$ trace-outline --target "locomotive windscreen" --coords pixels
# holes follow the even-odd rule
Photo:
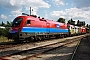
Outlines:
[[[12,27],[20,26],[20,24],[22,20],[22,18],[15,18],[12,24]]]

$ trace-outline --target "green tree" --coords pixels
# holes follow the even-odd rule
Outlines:
[[[71,17],[71,23],[73,21]]]
[[[1,26],[5,26],[5,24],[2,20]]]
[[[60,18],[56,21],[58,22],[65,23],[65,19],[64,18]]]
[[[85,24],[85,21],[79,21],[78,19],[77,24],[77,26],[85,26],[86,22]]]
[[[7,21],[7,25],[6,23],[5,27],[10,27],[11,26],[11,22]]]
[[[85,24],[85,20],[83,23],[83,26],[85,26],[86,22]]]
[[[77,26],[80,26],[80,21],[78,19],[77,23]]]
[[[86,27],[89,28],[89,25],[87,23]]]
[[[72,17],[71,20],[68,21],[68,24],[75,25],[75,21],[72,20]]]
[[[71,24],[71,20],[70,21],[69,19],[68,24]]]
[[[80,22],[80,26],[85,26],[85,22]]]
[[[90,30],[90,25],[88,27]]]
[[[8,30],[6,29],[4,29],[0,28],[0,36],[6,36],[8,34]]]
[[[3,21],[0,25],[1,26],[7,27],[4,29],[0,28],[0,36],[7,36],[8,35],[11,24],[11,22],[7,21],[6,25]]]

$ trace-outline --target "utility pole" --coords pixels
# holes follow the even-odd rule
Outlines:
[[[30,8],[30,16],[31,14],[31,6]]]

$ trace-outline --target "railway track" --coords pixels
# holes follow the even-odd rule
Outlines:
[[[15,42],[10,42],[4,43],[0,43],[0,51],[2,51],[12,48],[20,46],[29,44],[33,44],[37,42],[37,44],[38,43],[42,41],[36,41],[36,42],[34,41],[31,42],[20,42],[22,43],[18,42],[19,43]],[[45,41],[49,41],[47,40],[42,40]]]
[[[22,60],[26,60],[36,56],[44,53],[51,50],[55,49],[59,47],[61,47],[61,48],[68,44],[72,43],[76,41],[78,41],[83,37],[85,36],[83,36],[81,37],[72,39],[61,42],[59,42],[55,43],[42,46],[35,48],[27,50],[26,50],[12,54],[0,57],[2,59],[12,59],[10,60],[14,59],[13,60],[15,59],[20,60],[18,59]],[[25,55],[27,56],[22,56]],[[20,59],[20,57],[21,57],[21,58]]]
[[[80,41],[76,47],[74,51],[70,60],[90,60],[90,35],[88,36],[87,36]]]
[[[8,50],[8,49],[20,46],[28,44],[29,43],[21,43],[12,42],[8,43],[0,44],[0,51]]]
[[[42,54],[55,49],[58,48],[62,47],[60,48],[66,47],[64,46],[70,44],[79,40],[75,39],[74,41],[65,42],[61,44],[62,43],[58,43],[54,45],[52,45],[53,46],[52,48],[48,49],[47,49],[47,47],[45,47],[47,50],[44,51],[43,52],[43,47],[40,51],[42,51],[42,52],[37,53],[32,55],[25,58],[19,60],[27,60],[31,58]],[[49,46],[48,47],[52,46],[51,45]]]
[[[12,42],[8,43],[10,42],[6,43],[0,44],[0,50],[3,49],[10,48],[20,45],[19,43]]]
[[[4,49],[11,48],[23,45],[31,43],[35,43],[35,41],[32,41],[30,42],[25,42],[19,43],[13,42],[1,43],[0,44],[0,50]],[[53,38],[49,39],[49,40],[53,40],[55,38]],[[41,40],[44,41],[48,41],[48,38],[47,40]],[[36,41],[37,42],[42,42],[40,41]]]
[[[5,50],[5,49],[7,49],[7,48],[13,48],[14,47],[20,46],[25,44],[28,44],[28,43],[33,43],[33,42],[22,42],[22,43],[16,43],[16,42],[7,42],[7,43],[0,43],[0,50],[3,50],[3,49]],[[52,37],[51,39],[49,39],[50,40],[56,39]],[[48,39],[46,39],[42,41],[48,41]],[[41,42],[41,41],[37,41],[37,42]],[[35,42],[34,43],[35,43]]]
[[[0,43],[0,50],[3,50],[1,51],[8,49],[6,48],[11,48],[24,45],[26,44],[30,44],[28,42],[18,43],[12,42],[9,42],[5,43]],[[56,39],[54,38],[50,38],[52,39],[48,39],[51,40]],[[47,41],[48,40],[44,40],[42,41]],[[36,43],[34,42],[29,42],[32,43]],[[37,41],[40,42],[41,42],[41,41]]]

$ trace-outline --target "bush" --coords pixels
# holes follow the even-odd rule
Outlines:
[[[0,28],[0,36],[7,36],[9,32],[9,29],[5,28],[7,29],[4,29]]]

